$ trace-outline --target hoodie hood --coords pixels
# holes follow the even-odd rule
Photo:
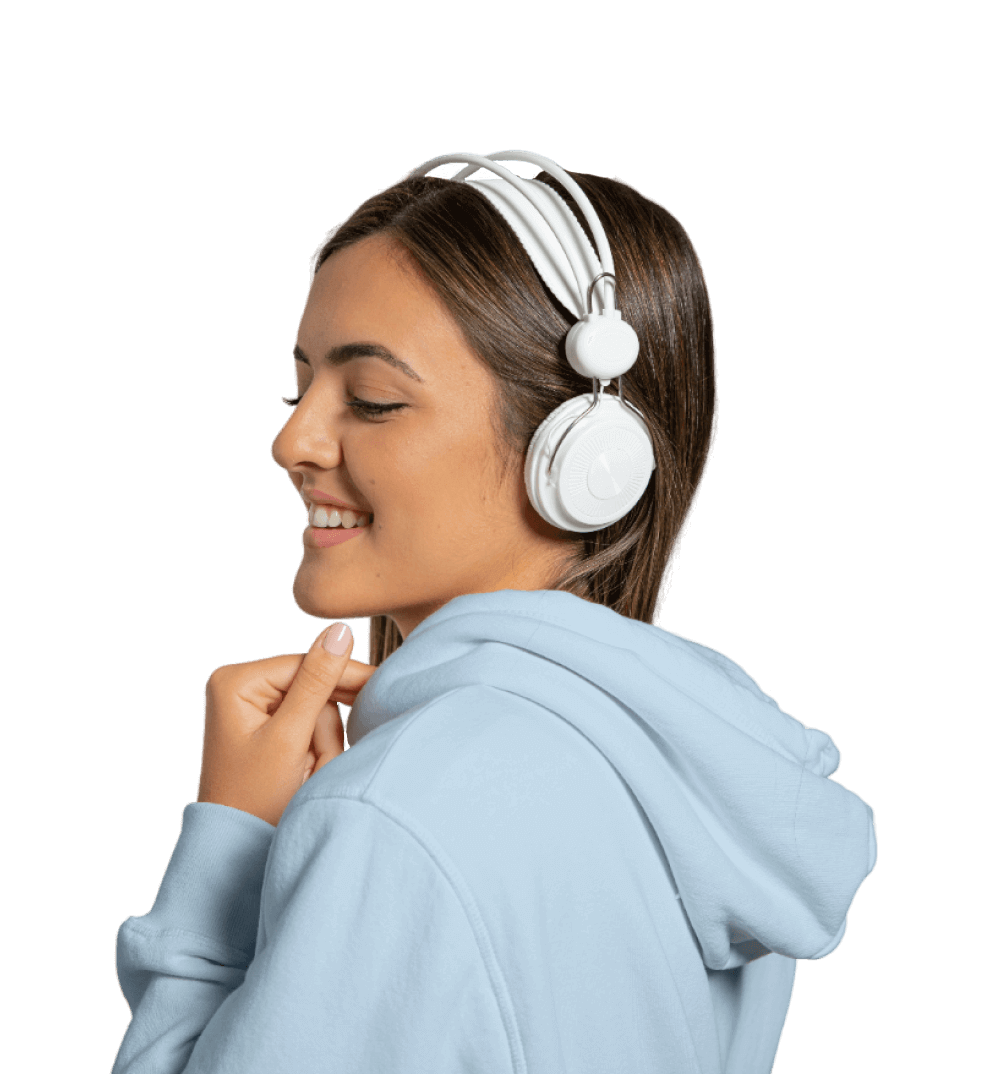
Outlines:
[[[657,846],[699,943],[703,962],[712,970],[731,969],[773,951],[791,958],[817,959],[831,952],[843,938],[850,901],[877,861],[872,809],[853,793],[828,778],[838,767],[839,753],[829,736],[786,715],[737,664],[713,650],[561,590],[503,590],[457,596],[421,622],[380,666],[359,693],[346,724],[351,747],[377,727],[458,687],[484,685],[529,698],[573,725],[607,758],[638,802],[657,836]]]

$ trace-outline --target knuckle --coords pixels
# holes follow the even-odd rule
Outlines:
[[[331,669],[324,666],[316,666],[311,663],[303,663],[296,677],[296,681],[305,692],[312,694],[330,694],[336,686],[338,681],[338,675]]]

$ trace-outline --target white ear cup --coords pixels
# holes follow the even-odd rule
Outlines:
[[[597,405],[589,411],[595,393],[587,393],[571,398],[548,415],[535,432],[529,444],[524,469],[527,492],[534,509],[550,524],[572,532],[591,532],[604,528],[625,516],[643,494],[656,464],[647,425],[636,408],[618,396],[599,391]],[[554,465],[547,471],[552,456]]]

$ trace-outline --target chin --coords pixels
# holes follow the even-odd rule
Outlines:
[[[356,619],[384,613],[374,605],[367,593],[348,593],[348,587],[336,585],[332,577],[325,577],[319,569],[310,569],[304,562],[297,572],[293,586],[293,596],[298,607],[304,612],[315,617],[325,619]]]
[[[294,599],[301,610],[316,617],[342,619],[354,617],[354,613],[345,607],[345,602],[333,594],[333,587],[327,585],[325,579],[321,585],[318,571],[307,570],[305,566],[301,566],[295,578],[293,589]]]

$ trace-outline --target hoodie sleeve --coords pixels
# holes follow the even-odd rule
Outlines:
[[[277,829],[243,811],[204,802],[185,806],[182,830],[153,909],[143,917],[126,919],[118,932],[118,979],[133,1014],[111,1074],[276,1074],[283,1071],[334,1074],[364,1070],[384,1074],[511,1072],[514,1068],[509,1039],[472,921],[442,868],[419,839],[379,807],[356,797],[307,798],[289,809]]]

